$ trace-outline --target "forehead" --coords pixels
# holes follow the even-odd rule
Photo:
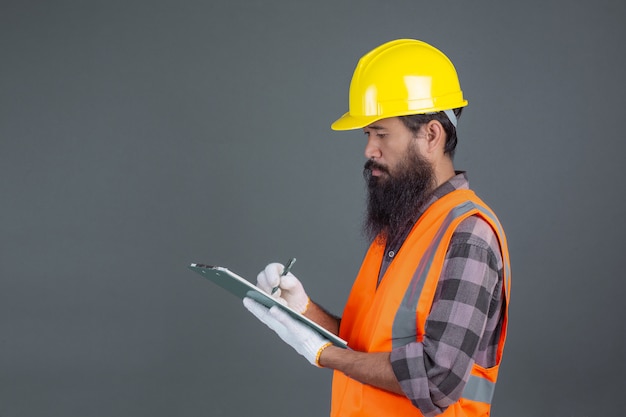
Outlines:
[[[378,130],[389,130],[401,128],[405,127],[403,122],[397,117],[393,117],[391,118],[387,118],[381,119],[363,128],[365,129]]]

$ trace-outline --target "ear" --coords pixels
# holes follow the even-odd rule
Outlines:
[[[443,154],[445,146],[446,138],[446,133],[443,127],[439,121],[435,120],[431,120],[431,121],[427,123],[425,127],[426,139],[427,146],[425,151],[433,155],[439,153]]]

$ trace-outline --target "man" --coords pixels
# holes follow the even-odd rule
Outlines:
[[[488,416],[506,335],[509,286],[509,259],[505,236],[495,215],[469,188],[465,174],[454,170],[453,158],[457,140],[456,131],[457,120],[467,103],[463,98],[455,69],[446,56],[434,47],[418,40],[402,39],[383,44],[362,57],[350,82],[350,110],[332,125],[334,130],[362,129],[367,137],[365,175],[368,187],[368,207],[365,228],[372,240],[340,320],[309,299],[300,281],[290,273],[282,277],[283,265],[270,263],[257,277],[257,285],[269,292],[276,286],[275,297],[346,340],[350,349],[338,348],[276,307],[270,310],[249,299],[243,300],[246,307],[314,365],[334,369],[331,408],[332,416]]]

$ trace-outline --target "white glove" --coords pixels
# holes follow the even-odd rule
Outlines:
[[[286,276],[281,276],[284,270],[284,266],[279,263],[272,263],[264,267],[266,268],[257,275],[257,286],[269,294],[283,304],[288,306],[298,312],[302,314],[307,310],[310,300],[303,287],[300,281],[290,272]],[[272,295],[272,289],[279,288]]]
[[[250,298],[246,297],[243,300],[244,306],[255,316],[262,322],[277,333],[280,338],[308,360],[313,365],[319,367],[319,357],[324,349],[332,344],[330,341],[300,322],[293,318],[279,307],[275,306],[269,309]]]

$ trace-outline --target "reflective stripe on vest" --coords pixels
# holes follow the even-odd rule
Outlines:
[[[485,403],[491,403],[495,390],[495,383],[494,383],[483,378],[471,375],[465,386],[462,395],[462,397],[470,400]]]

